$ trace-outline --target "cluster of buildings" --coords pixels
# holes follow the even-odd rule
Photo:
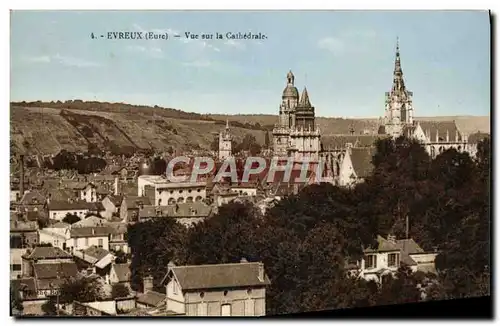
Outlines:
[[[142,292],[135,292],[130,289],[130,251],[126,237],[128,225],[156,218],[170,218],[187,227],[211,217],[222,205],[235,201],[251,201],[264,212],[287,194],[297,192],[306,184],[293,183],[293,175],[287,183],[278,175],[275,182],[267,182],[268,169],[244,182],[232,182],[212,183],[213,175],[202,176],[194,182],[171,182],[164,176],[151,174],[146,163],[135,161],[131,164],[110,164],[99,174],[81,176],[70,173],[64,176],[39,173],[27,177],[22,158],[19,178],[11,181],[11,209],[10,218],[11,254],[10,263],[11,287],[22,300],[25,314],[43,314],[40,307],[51,297],[58,296],[63,281],[87,275],[98,278],[106,291],[108,299],[94,302],[77,302],[57,307],[61,312],[75,315],[194,316],[265,316],[265,292],[270,283],[262,263],[243,260],[237,263],[193,266],[176,266],[172,263],[165,267],[165,276],[161,281],[161,288],[154,288],[151,276],[144,277]],[[454,122],[426,122],[413,120],[412,93],[405,87],[398,46],[396,56],[392,89],[386,95],[385,116],[377,134],[357,134],[322,136],[315,120],[315,109],[312,105],[306,88],[299,94],[291,70],[287,75],[279,111],[278,122],[273,130],[273,155],[292,157],[298,160],[307,157],[312,162],[325,162],[324,177],[331,183],[342,186],[349,186],[361,181],[371,173],[375,139],[382,137],[397,137],[403,135],[419,139],[432,157],[449,148],[474,154],[476,142],[459,130]],[[380,282],[383,275],[395,272],[402,262],[416,271],[433,272],[436,252],[425,252],[411,239],[399,239],[378,237],[378,247],[366,249],[364,258],[347,266],[350,275]],[[219,136],[218,166],[232,154],[230,128],[228,123]],[[111,288],[120,283],[131,290],[127,297],[113,298]],[[189,174],[189,166],[175,172]],[[299,170],[293,170],[291,174],[301,174]]]

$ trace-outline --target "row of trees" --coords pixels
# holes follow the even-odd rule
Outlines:
[[[63,149],[53,158],[53,163],[49,168],[56,170],[77,170],[79,174],[85,174],[96,173],[102,171],[106,167],[107,163],[103,158],[91,156],[87,157],[83,155],[73,153]]]
[[[489,168],[490,147],[488,139],[480,143],[477,159],[451,149],[432,160],[420,144],[400,137],[397,141],[386,139],[377,142],[377,154],[373,157],[374,173],[363,183],[348,189],[325,184],[308,186],[296,195],[287,196],[263,215],[250,204],[232,204],[221,207],[218,214],[188,230],[169,219],[160,219],[134,225],[129,228],[129,245],[132,250],[132,281],[134,288],[140,289],[142,276],[150,273],[157,282],[163,278],[169,261],[173,260],[178,264],[205,264],[238,262],[243,256],[250,261],[263,261],[272,284],[266,293],[268,314],[276,314],[395,303],[414,302],[422,299],[420,287],[426,289],[427,299],[455,298],[489,294]],[[345,267],[348,262],[359,259],[363,254],[363,249],[374,244],[377,235],[395,234],[400,238],[405,236],[404,220],[409,219],[409,235],[427,251],[440,250],[436,263],[438,275],[413,273],[403,265],[395,278],[388,277],[381,285],[347,277]]]

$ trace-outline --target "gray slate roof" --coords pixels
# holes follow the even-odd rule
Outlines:
[[[59,258],[61,259],[72,258],[72,255],[68,253],[57,247],[35,247],[31,253],[26,253],[23,257],[27,259],[33,260],[48,259],[55,259]]]
[[[271,283],[266,274],[263,281],[258,278],[259,272],[259,263],[233,263],[231,264],[215,264],[207,265],[185,266],[179,266],[171,267],[172,272],[174,273],[183,291],[184,290],[210,289],[213,288],[233,288],[244,287],[265,286]]]
[[[148,292],[142,294],[137,297],[136,301],[139,303],[145,304],[149,306],[156,307],[164,300],[166,299],[166,295],[155,291],[146,291]]]

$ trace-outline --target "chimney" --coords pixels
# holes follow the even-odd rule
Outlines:
[[[116,197],[119,193],[119,178],[117,177],[115,177],[114,186],[114,194]]]
[[[259,262],[258,265],[258,277],[259,281],[264,282],[264,267],[263,263]]]
[[[240,261],[240,263],[247,263],[248,262],[246,258],[242,257]]]
[[[153,277],[151,276],[145,276],[143,279],[143,291],[144,293],[148,291],[152,291],[153,289]]]
[[[19,190],[20,188],[20,193],[21,199],[24,195],[24,155],[20,155],[20,183]]]

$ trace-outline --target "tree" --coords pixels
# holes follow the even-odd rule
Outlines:
[[[168,263],[173,260],[178,264],[184,263],[185,252],[184,254],[187,229],[182,225],[169,218],[157,218],[143,222],[134,224],[128,226],[128,244],[131,249],[132,256],[131,267],[131,281],[132,289],[136,290],[140,290],[142,286],[142,279],[146,273],[151,274],[155,282],[159,282],[166,275]]]
[[[79,222],[81,220],[77,215],[69,213],[68,212],[64,218],[63,218],[62,222],[70,224],[70,225]]]
[[[64,281],[60,288],[60,303],[71,303],[74,301],[85,302],[89,302],[101,300],[105,298],[101,281],[98,276],[86,276],[80,275],[76,277],[68,279]]]
[[[125,285],[120,283],[113,285],[111,295],[113,299],[120,298],[124,298],[129,296],[130,294],[129,288]]]

